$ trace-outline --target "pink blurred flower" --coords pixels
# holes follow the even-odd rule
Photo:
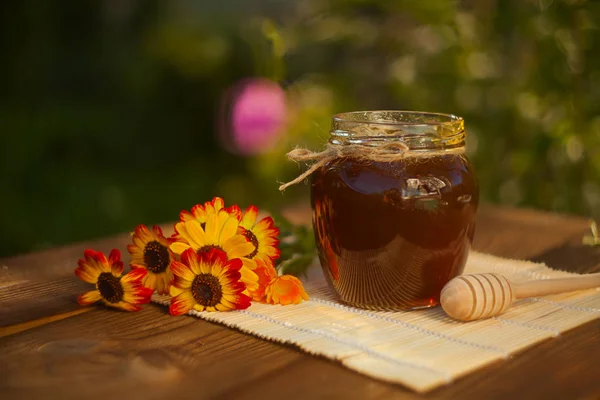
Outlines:
[[[286,121],[286,112],[285,91],[276,83],[266,79],[255,78],[237,83],[226,95],[224,101],[224,107],[227,111],[222,115],[222,121],[221,138],[228,149],[234,152],[249,155],[264,153],[271,149],[275,144],[283,131]]]

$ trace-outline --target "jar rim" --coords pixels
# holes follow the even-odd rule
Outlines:
[[[443,126],[447,128],[454,127],[458,129],[464,124],[464,118],[455,115],[443,113],[405,110],[366,110],[362,111],[354,111],[338,113],[332,116],[333,121],[340,123],[348,122],[353,123],[362,123],[375,125],[416,126]],[[408,119],[412,117],[418,121],[412,121]],[[392,116],[397,118],[390,118]]]
[[[402,142],[412,150],[441,149],[457,148],[464,146],[466,136],[464,126],[464,119],[455,115],[431,112],[387,110],[380,110],[376,111],[357,111],[335,114],[332,118],[332,126],[329,143],[335,145],[358,144],[372,146],[376,146],[394,141]]]

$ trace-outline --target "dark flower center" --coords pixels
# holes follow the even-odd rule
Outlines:
[[[244,231],[244,235],[255,247],[255,249],[249,254],[246,257],[251,259],[255,257],[258,252],[259,246],[259,242],[257,238],[253,232],[249,230]]]
[[[215,249],[216,249],[223,252],[225,251],[219,246],[215,245],[206,245],[197,250],[197,254],[206,253],[210,252],[210,250]]]
[[[117,303],[123,299],[124,291],[119,277],[115,277],[112,273],[108,272],[104,272],[99,275],[97,282],[97,288],[103,298],[107,301],[111,303]]]
[[[192,284],[191,291],[193,296],[197,303],[206,307],[213,307],[221,302],[222,294],[222,287],[217,277],[210,274],[201,274],[196,276]]]
[[[161,244],[157,241],[152,241],[147,243],[144,249],[144,261],[146,265],[148,270],[154,273],[161,273],[165,271],[168,267],[170,263],[170,256],[167,247]]]

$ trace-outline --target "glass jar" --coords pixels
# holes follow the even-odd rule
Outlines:
[[[311,197],[315,238],[322,267],[330,285],[342,301],[353,306],[374,309],[408,309],[430,307],[438,304],[442,286],[463,271],[473,238],[478,200],[478,185],[472,168],[464,152],[465,139],[464,120],[457,116],[433,113],[394,111],[369,111],[338,114],[333,117],[329,146],[335,150],[354,145],[354,151],[330,160],[312,174]],[[406,150],[390,161],[369,155],[391,142],[402,143]]]

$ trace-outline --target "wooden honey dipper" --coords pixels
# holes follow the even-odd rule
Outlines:
[[[458,320],[467,321],[489,318],[502,313],[517,299],[554,294],[600,287],[600,273],[591,274],[575,277],[527,281],[519,284],[513,283],[501,275],[489,273],[465,275],[454,278],[445,285],[441,292],[440,302],[443,309],[449,316]]]

